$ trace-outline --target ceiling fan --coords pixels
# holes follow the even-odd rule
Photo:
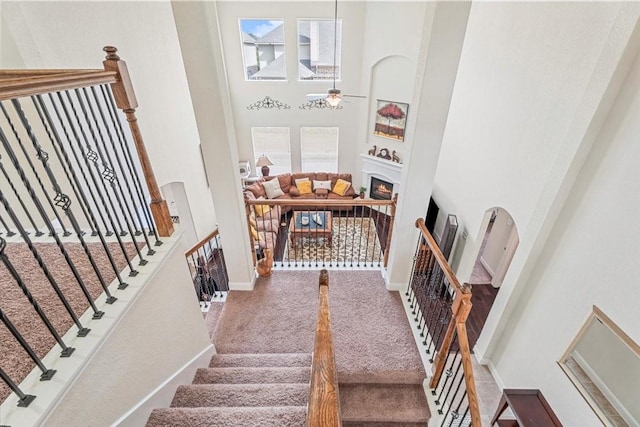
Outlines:
[[[340,89],[336,89],[336,79],[337,35],[337,0],[335,0],[334,13],[334,40],[333,63],[333,84],[332,88],[328,89],[327,93],[321,94],[307,94],[306,98],[308,102],[312,102],[325,99],[323,100],[331,107],[337,107],[342,101],[343,97],[366,98],[365,96],[357,95],[343,95]]]

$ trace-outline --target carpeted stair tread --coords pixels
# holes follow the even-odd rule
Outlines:
[[[309,384],[296,383],[298,384],[196,384],[179,386],[170,407],[209,407],[216,406],[220,407],[247,406],[302,406],[307,405],[309,396]]]
[[[424,371],[413,369],[408,370],[362,370],[357,372],[353,372],[345,370],[338,370],[338,378],[340,383],[364,383],[387,384],[412,384],[421,385],[424,383],[426,375]]]
[[[277,407],[253,407],[231,408],[173,408],[153,409],[145,427],[177,427],[181,426],[198,427],[243,427],[247,426],[258,427],[301,427],[305,425],[306,411],[306,406],[281,406]]]
[[[249,384],[300,383],[309,383],[311,367],[225,367],[223,368],[218,368],[198,369],[193,380],[193,384]]]
[[[219,367],[307,367],[311,366],[312,356],[310,353],[248,353],[244,354],[217,354],[213,357],[209,366],[212,368]]]
[[[385,423],[389,422],[412,423],[424,423],[428,422],[430,415],[426,398],[422,385],[408,384],[340,384],[339,389],[342,418],[344,422],[372,422]]]

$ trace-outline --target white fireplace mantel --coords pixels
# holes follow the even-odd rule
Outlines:
[[[392,161],[366,154],[360,154],[362,161],[362,185],[368,188],[370,193],[371,176],[373,177],[384,180],[393,184],[393,193],[399,193],[403,165]]]

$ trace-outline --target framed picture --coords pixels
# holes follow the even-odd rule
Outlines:
[[[404,136],[406,124],[406,119],[409,105],[405,103],[394,102],[382,100],[377,100],[376,115],[374,134],[375,135],[400,141],[404,141]]]

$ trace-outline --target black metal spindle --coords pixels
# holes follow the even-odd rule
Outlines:
[[[111,90],[103,85],[103,92],[108,95],[108,102],[107,106],[113,123],[115,123],[118,137],[125,160],[129,169],[130,175],[133,179],[140,202],[140,204],[147,219],[147,222],[155,239],[155,246],[159,246],[163,243],[160,240],[148,205],[144,196],[145,194],[145,190],[141,183],[139,175],[134,166],[136,164],[128,143],[121,123],[117,116],[117,110]],[[152,250],[149,246],[149,250],[152,251]]]
[[[35,352],[15,326],[5,314],[0,307],[0,320],[14,337],[40,370],[41,370],[40,380],[45,381],[49,380],[55,375],[56,371],[47,368]]]
[[[69,123],[77,146],[88,170],[91,181],[96,191],[108,220],[115,232],[114,235],[128,265],[130,270],[129,275],[131,277],[137,276],[138,272],[132,265],[131,260],[122,240],[117,230],[110,210],[98,182],[99,180],[105,188],[104,182],[95,177],[97,172],[99,174],[97,162],[97,154],[91,150],[83,127],[81,123],[75,107],[68,92],[64,91],[78,126],[83,139],[87,147],[86,153],[79,135],[73,123],[66,105],[63,101],[60,93],[58,93],[61,103],[62,108]],[[90,163],[94,164],[94,168],[91,168]],[[108,198],[108,192],[105,191]]]
[[[24,229],[19,220],[13,211],[8,201],[4,196],[3,192],[0,189],[0,201],[13,222],[23,240],[27,245],[46,277],[63,304],[68,313],[78,328],[79,330],[76,336],[83,337],[89,333],[90,329],[83,327],[77,316],[47,267],[27,233]]]
[[[226,260],[224,256],[224,250],[222,247],[222,243],[220,235],[216,236],[217,245],[219,249],[221,263],[223,278],[224,287],[224,291],[228,291],[229,290],[228,285],[229,281],[228,274],[226,266]]]
[[[5,229],[8,237],[14,236],[16,233],[11,230],[6,222],[0,214],[0,222]]]
[[[448,398],[452,390],[455,385],[455,381],[458,377],[458,373],[460,372],[461,363],[459,355],[459,351],[455,351],[457,352],[452,360],[452,369],[455,364],[455,372],[451,375],[446,378],[445,383],[442,388],[441,395],[446,387],[446,392],[442,400],[438,399],[441,403],[442,406],[438,412],[441,414],[443,413],[442,407],[448,402]],[[450,370],[447,372],[452,372],[450,367]],[[448,382],[449,378],[452,381]],[[447,381],[448,383],[448,389],[447,386]]]
[[[0,170],[5,178],[10,187],[23,210],[28,220],[31,224],[35,231],[35,236],[41,236],[45,234],[39,230],[35,222],[30,213],[30,211],[25,204],[20,194],[13,183],[8,173],[0,161]],[[2,159],[2,155],[0,155],[0,160]]]
[[[90,208],[86,202],[86,199],[80,195],[82,189],[78,182],[75,172],[68,161],[63,160],[63,153],[61,153],[62,144],[57,130],[54,125],[41,95],[38,95],[30,97],[40,118],[42,124],[50,140],[57,158],[79,205],[91,229],[92,233],[95,233],[97,226],[92,219],[88,211]]]
[[[463,388],[463,393],[459,400],[458,398],[458,403],[455,409],[451,413],[451,420],[448,427],[452,427],[455,420],[460,419],[458,426],[460,426],[463,421],[469,408],[467,405],[466,410],[462,416],[460,410],[467,396],[467,392],[466,388]],[[461,381],[464,381],[464,374],[461,379]],[[454,403],[452,399],[452,404]]]
[[[122,278],[118,267],[113,257],[106,241],[102,233],[99,229],[97,219],[88,201],[73,167],[51,117],[40,95],[36,97],[38,104],[34,103],[40,114],[43,119],[43,125],[51,131],[50,137],[53,136],[52,141],[56,154],[61,164],[65,164],[69,171],[67,178],[75,183],[72,187],[76,196],[90,225],[93,236],[97,235],[99,239],[118,282],[118,289],[125,289],[128,285]],[[69,142],[67,130],[62,121],[52,97],[50,95],[50,100],[60,123]],[[72,224],[81,238],[84,233],[82,231],[78,232],[80,228],[74,218]],[[85,177],[85,175],[79,163],[77,164]],[[45,125],[45,120],[49,125]],[[100,216],[101,216],[100,210],[98,209]]]
[[[449,401],[448,400],[448,392],[444,402],[449,402],[447,414],[452,417],[452,421],[458,418],[459,414],[457,411],[460,408],[452,409],[454,401],[460,390],[461,386],[464,381],[464,375],[462,371],[462,375],[459,376],[458,382],[454,393]],[[441,427],[445,427],[444,426],[447,416],[445,416],[441,425]],[[453,381],[452,384],[453,386]],[[461,399],[460,402],[461,404]],[[444,403],[443,406],[444,408]]]
[[[58,221],[63,231],[64,236],[72,235],[65,227],[64,223],[58,214],[53,202],[54,198],[50,196],[41,179],[19,135],[19,134],[2,102],[0,102],[0,108],[4,115],[27,162],[36,180],[48,203],[51,210]],[[23,117],[25,117],[18,99],[12,99],[11,102],[21,121],[23,121]],[[35,139],[33,132],[29,129],[27,129],[28,135],[32,141]],[[47,152],[37,152],[37,157],[42,159],[42,155],[48,157]],[[55,233],[55,229],[50,231],[51,234]]]
[[[106,301],[109,305],[115,302],[117,298],[111,295],[105,280],[83,236],[83,233],[71,209],[71,201],[67,195],[62,192],[55,176],[49,165],[47,153],[43,151],[27,118],[18,100],[14,99],[12,102],[22,124],[32,142],[33,145],[48,177],[56,194],[54,199],[55,205],[61,208],[65,212],[90,263],[99,282],[107,297]],[[93,301],[88,292],[83,290],[91,303]],[[83,283],[78,274],[76,277],[83,288]],[[53,237],[57,240],[57,237]]]
[[[113,168],[113,162],[110,155],[103,137],[101,129],[88,96],[86,88],[82,88],[86,103],[86,108],[89,112],[94,123],[98,138],[96,136],[90,121],[85,112],[85,119],[86,119],[93,138],[94,144],[102,161],[103,169],[102,178],[109,183],[118,204],[118,212],[122,213],[124,222],[130,235],[139,258],[139,265],[146,265],[147,263],[140,250],[134,232],[131,227],[134,221],[133,217],[126,202],[120,181],[116,172]],[[84,104],[81,99],[80,91],[76,89],[76,94],[80,102],[81,108]],[[121,235],[126,235],[126,231],[121,231]],[[99,141],[101,140],[104,151],[101,147]]]
[[[73,262],[66,249],[55,230],[44,208],[40,202],[32,186],[20,164],[5,135],[0,127],[0,139],[5,150],[32,200],[42,219],[61,252],[66,262],[73,274],[94,313],[93,317],[97,319],[101,318],[104,313],[97,309],[94,302]]]
[[[91,123],[87,109],[82,99],[80,89],[74,89],[75,97],[86,126],[80,126],[80,130],[84,140],[86,152],[94,166],[97,176],[102,177],[99,181],[100,187],[104,193],[108,202],[108,209],[112,215],[117,227],[114,231],[121,236],[126,235],[117,209],[109,192],[108,179],[113,177],[113,173],[101,153],[95,151],[90,142],[92,139],[97,148],[95,131]],[[74,104],[70,103],[75,115],[76,112]],[[102,163],[103,171],[100,170],[99,162]],[[88,136],[84,129],[88,129],[90,138]],[[68,92],[67,91],[68,100],[72,102]],[[79,122],[79,117],[75,117]]]
[[[99,100],[96,92],[96,88],[92,86],[91,90],[96,108],[98,112],[105,130],[116,161],[114,165],[114,163],[110,156],[109,161],[113,167],[118,166],[120,174],[120,176],[124,182],[128,193],[128,197],[123,197],[130,217],[135,229],[135,235],[139,235],[144,234],[145,241],[148,247],[151,247],[151,245],[145,232],[143,232],[144,224],[136,208],[133,192],[131,188],[130,180],[126,179],[126,173],[121,160],[116,149],[114,138],[107,121],[105,115],[102,105],[107,105],[108,103],[103,91],[101,91],[103,103]],[[108,154],[109,151],[105,142],[105,150]],[[123,187],[119,183],[121,191],[124,191]],[[137,217],[138,224],[134,221]],[[134,216],[133,211],[137,214]]]
[[[63,131],[65,138],[77,167],[73,167],[62,142],[60,139],[60,148],[66,163],[73,176],[80,191],[81,196],[88,208],[88,211],[93,219],[95,228],[91,235],[98,235],[100,228],[86,196],[82,190],[83,187],[80,182],[78,177],[72,172],[79,170],[84,183],[90,183],[80,158],[75,148],[68,130],[70,127],[77,142],[79,140],[77,135],[65,106],[61,93],[57,92],[56,94],[67,119],[68,126],[66,126],[62,115],[51,93],[47,94],[56,115],[58,122]],[[98,217],[102,223],[107,237],[114,234],[109,228],[103,214],[103,210],[98,205],[95,193],[98,189],[94,186],[88,185],[88,192],[98,214]],[[55,129],[54,124],[51,128]]]
[[[30,395],[26,395],[12,379],[6,373],[1,367],[0,370],[0,377],[11,389],[19,398],[17,406],[22,407],[28,407],[32,401],[36,398],[36,396]]]
[[[0,236],[0,259],[16,282],[32,306],[54,338],[62,348],[61,357],[69,357],[75,349],[67,346],[42,309],[29,290],[26,284],[22,279],[20,275],[11,262],[5,251],[6,247],[6,241]]]

